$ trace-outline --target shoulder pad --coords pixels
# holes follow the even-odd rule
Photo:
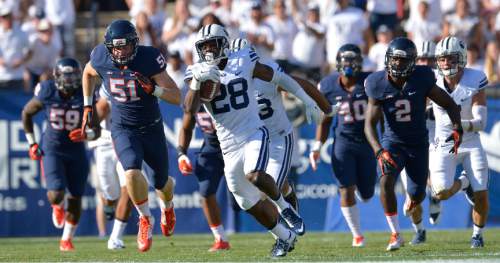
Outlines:
[[[368,97],[375,99],[381,99],[384,94],[385,90],[385,85],[383,85],[383,81],[385,77],[386,72],[384,71],[376,71],[376,72],[369,74],[366,78],[364,82],[365,91]]]

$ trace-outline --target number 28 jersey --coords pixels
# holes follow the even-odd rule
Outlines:
[[[259,58],[255,52],[248,48],[246,48],[230,54],[225,69],[220,71],[220,92],[211,102],[205,103],[203,105],[214,121],[217,134],[221,147],[223,151],[234,150],[238,148],[264,124],[259,117],[259,112],[255,95],[253,72],[255,65]],[[189,66],[186,71],[185,80],[189,80],[193,77]]]
[[[435,75],[431,68],[426,66],[416,66],[414,71],[408,79],[402,89],[398,89],[390,82],[386,71],[378,71],[371,74],[365,79],[365,90],[368,97],[378,100],[381,104],[384,117],[384,128],[383,141],[401,143],[413,145],[424,144],[428,144],[428,133],[426,125],[426,101],[428,92],[435,86],[436,80]]]
[[[143,75],[150,78],[166,69],[165,60],[157,48],[145,46],[138,46],[137,53],[134,59],[125,67],[121,69],[114,64],[107,49],[104,44],[98,44],[91,53],[90,62],[92,66],[101,77],[105,90],[109,97],[113,106],[111,109],[111,126],[116,128],[116,125],[123,126],[142,127],[161,120],[161,115],[158,103],[158,99],[155,96],[147,94],[136,80],[134,72],[138,72]]]
[[[69,138],[69,132],[81,126],[81,116],[83,113],[83,97],[82,90],[78,89],[72,97],[68,98],[63,98],[60,94],[53,80],[39,82],[35,89],[35,98],[39,100],[43,105],[48,123],[46,128],[43,133],[42,144],[44,151],[54,150],[58,151],[67,149],[71,147],[77,146],[84,147],[83,143],[74,143]]]

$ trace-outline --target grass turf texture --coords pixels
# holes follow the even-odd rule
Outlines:
[[[77,237],[74,241],[76,251],[63,253],[58,250],[59,238],[0,238],[0,261],[111,261],[248,261],[267,261],[271,259],[269,254],[273,241],[270,234],[264,233],[256,234],[235,234],[230,237],[231,250],[222,252],[214,253],[207,252],[213,241],[212,235],[175,235],[169,238],[161,236],[154,236],[152,249],[145,253],[138,253],[134,236],[127,236],[125,240],[127,249],[116,251],[107,251],[107,240],[90,237]],[[427,243],[419,246],[411,246],[407,243],[413,236],[413,232],[404,232],[405,246],[398,251],[390,252],[385,251],[389,237],[389,233],[369,233],[365,234],[366,248],[351,248],[351,235],[347,233],[308,233],[297,242],[295,250],[287,255],[282,261],[373,261],[438,260],[442,259],[453,260],[475,259],[474,260],[497,258],[500,262],[500,229],[487,229],[484,235],[486,248],[478,249],[470,249],[471,230],[443,231],[428,231],[427,236]]]

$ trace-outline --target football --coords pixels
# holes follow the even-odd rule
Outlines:
[[[209,102],[219,93],[220,89],[220,83],[209,80],[202,82],[200,86],[200,100],[203,102]]]

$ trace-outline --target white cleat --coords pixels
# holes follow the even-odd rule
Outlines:
[[[365,246],[365,241],[363,236],[357,236],[359,237],[354,237],[352,243],[352,247],[355,247],[360,248]]]
[[[108,242],[107,246],[109,250],[117,250],[124,249],[125,247],[123,240],[119,239],[109,239]]]
[[[389,243],[386,249],[386,251],[391,251],[398,250],[399,248],[404,246],[404,241],[400,234],[398,233],[392,233],[391,236]]]

